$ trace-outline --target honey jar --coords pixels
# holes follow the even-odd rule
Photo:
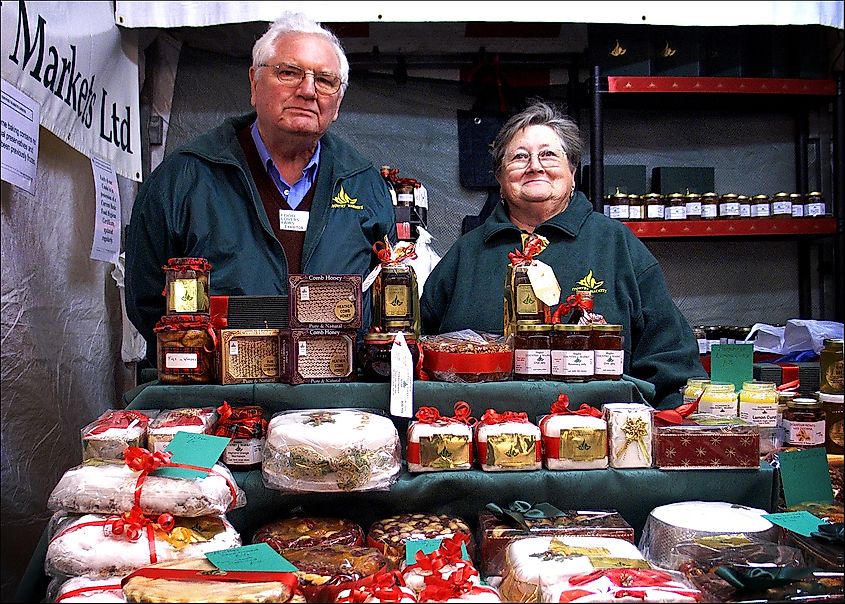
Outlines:
[[[605,205],[608,217],[620,220],[629,220],[629,202],[627,194],[620,192],[619,188],[617,187],[616,191],[606,197]]]
[[[665,201],[663,195],[659,193],[649,193],[643,196],[644,198],[646,210],[646,220],[664,220],[665,216]]]
[[[827,453],[837,455],[842,455],[845,450],[845,435],[843,432],[843,400],[845,400],[845,395],[841,394],[827,394],[819,392],[817,395],[825,415],[825,446]]]
[[[685,196],[685,203],[686,219],[700,219],[702,215],[701,195],[697,193],[691,192],[688,191]]]
[[[646,215],[644,201],[640,195],[632,194],[628,194],[629,216],[629,220],[644,220]]]
[[[673,193],[669,195],[665,205],[664,216],[666,220],[683,220],[687,219],[686,204],[686,199],[684,195],[680,193]]]
[[[751,215],[750,210],[751,200],[747,195],[741,194],[737,196],[737,200],[739,204],[740,214],[740,218],[750,218]]]
[[[808,448],[824,446],[826,433],[825,413],[821,402],[813,398],[805,397],[796,397],[787,403],[787,408],[783,415],[784,446]]]
[[[821,192],[814,191],[807,194],[804,203],[804,217],[818,217],[827,215],[826,203]]]
[[[799,193],[790,193],[789,197],[791,202],[792,218],[799,218],[804,216],[804,201],[803,196]]]
[[[820,392],[827,394],[841,394],[845,393],[845,383],[843,379],[843,339],[839,338],[825,338],[823,341],[823,347],[820,353],[819,363],[820,365]]]

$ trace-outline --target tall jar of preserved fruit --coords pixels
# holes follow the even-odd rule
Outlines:
[[[719,214],[718,215],[719,197],[715,192],[707,192],[702,195],[701,200],[701,219],[717,219]]]
[[[730,383],[712,383],[706,385],[700,399],[698,408],[699,412],[725,417],[736,417],[738,398],[734,384]]]
[[[594,352],[591,346],[591,336],[592,330],[590,325],[572,324],[555,324],[551,336],[551,377],[555,380],[571,382],[584,382],[592,380],[594,376]]]
[[[614,324],[592,324],[591,344],[595,357],[595,371],[594,376],[596,380],[618,380],[622,377],[624,366],[624,337],[622,331],[622,325]]]
[[[814,398],[804,397],[796,397],[787,403],[787,408],[783,415],[784,445],[790,447],[808,448],[824,446],[826,431],[825,413],[820,402]]]
[[[209,312],[209,277],[211,265],[205,258],[193,257],[169,258],[166,266],[162,267],[165,272],[166,280],[165,286],[166,308],[166,314],[200,314]]]
[[[157,338],[157,365],[159,381],[164,384],[212,384],[216,376],[215,355],[217,340],[209,315],[198,315],[164,315],[154,328]]]
[[[416,276],[412,266],[396,262],[397,263],[383,263],[380,272],[372,286],[373,324],[386,331],[388,321],[393,325],[392,331],[405,331],[418,334],[420,329],[419,316],[419,302]]]
[[[771,204],[771,213],[773,218],[788,218],[792,217],[792,201],[789,194],[785,192],[779,192],[772,197]]]
[[[514,379],[521,380],[549,380],[551,375],[551,360],[550,339],[551,325],[536,323],[528,321],[518,321],[514,341],[514,367],[513,371]]]

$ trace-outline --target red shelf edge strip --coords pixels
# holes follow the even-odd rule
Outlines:
[[[837,93],[835,80],[815,79],[764,78],[721,77],[677,77],[655,76],[608,76],[608,92],[613,93],[727,93],[812,95],[833,96]]]
[[[726,236],[783,236],[836,234],[836,219],[831,217],[823,218],[765,219],[716,220],[657,221],[645,221],[623,222],[634,234],[641,238],[672,238]]]

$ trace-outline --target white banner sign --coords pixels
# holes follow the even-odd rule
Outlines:
[[[285,10],[300,11],[321,22],[460,22],[464,21],[509,22],[616,23],[665,25],[794,25],[815,24],[843,28],[842,0],[810,1],[696,1],[676,2],[654,1],[590,1],[568,2],[526,1],[487,1],[480,11],[475,3],[446,1],[302,1],[298,2],[188,1],[173,2],[157,1],[119,1],[115,2],[115,19],[118,24],[127,27],[196,27],[232,23],[272,21]]]
[[[40,124],[87,156],[108,159],[118,174],[136,181],[141,181],[141,161],[137,35],[130,31],[122,31],[115,25],[111,2],[7,2],[2,2],[2,41],[0,45],[3,78],[40,104]]]

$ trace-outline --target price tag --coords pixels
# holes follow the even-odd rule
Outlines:
[[[402,333],[398,332],[395,336],[391,352],[391,374],[390,413],[395,416],[411,418],[413,414],[413,363],[410,351]]]

